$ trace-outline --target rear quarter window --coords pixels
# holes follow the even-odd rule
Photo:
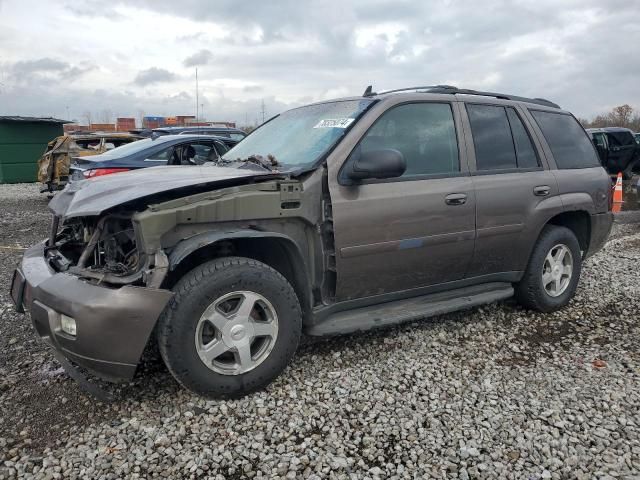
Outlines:
[[[573,116],[567,114],[535,110],[530,111],[541,130],[550,148],[558,168],[565,169],[587,168],[601,166],[593,144],[584,130]]]

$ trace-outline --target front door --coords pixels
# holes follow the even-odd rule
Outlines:
[[[337,275],[336,300],[340,301],[404,291],[462,279],[472,256],[475,231],[475,200],[471,180],[459,146],[462,135],[456,126],[458,114],[453,103],[418,102],[393,106],[380,115],[364,135],[356,147],[363,152],[380,149],[396,149],[402,153],[407,164],[406,172],[400,178],[364,181],[357,186],[343,186],[337,181],[329,182],[333,213]]]

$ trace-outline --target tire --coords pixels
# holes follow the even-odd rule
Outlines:
[[[553,312],[566,306],[574,295],[578,284],[581,270],[582,258],[579,243],[574,233],[566,227],[548,225],[544,228],[535,245],[526,270],[521,280],[515,287],[515,296],[519,303],[526,308],[543,312]],[[555,254],[557,259],[563,250],[557,246],[564,246],[570,254],[572,265],[570,276],[566,282],[566,265],[554,264],[547,261],[547,256]],[[566,257],[563,261],[567,263]]]
[[[236,398],[264,388],[284,370],[294,356],[301,336],[302,316],[299,301],[292,287],[282,275],[264,263],[243,257],[225,257],[202,264],[185,275],[173,288],[175,294],[158,321],[157,340],[163,361],[176,380],[190,391],[209,398]],[[247,331],[259,335],[258,327],[269,331],[269,336],[254,336]],[[229,349],[214,358],[207,357],[208,349],[215,354],[225,348]],[[245,315],[241,309],[245,303],[252,310]],[[235,342],[249,342],[248,355],[245,343],[229,348]],[[239,327],[233,322],[245,322]]]

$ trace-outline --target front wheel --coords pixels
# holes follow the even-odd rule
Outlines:
[[[543,230],[535,246],[525,273],[515,289],[516,298],[524,307],[544,312],[550,312],[555,311],[567,305],[575,293],[580,276],[582,259],[579,243],[574,233],[566,227],[547,225]]]
[[[193,392],[212,398],[241,396],[265,387],[283,371],[294,355],[301,333],[301,312],[298,299],[292,287],[282,275],[267,265],[251,259],[239,257],[227,257],[205,263],[185,275],[174,288],[175,294],[159,321],[157,333],[160,352],[166,365],[177,381]]]

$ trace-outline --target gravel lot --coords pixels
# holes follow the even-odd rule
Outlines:
[[[70,380],[34,334],[27,318],[14,312],[7,293],[12,270],[22,254],[13,248],[27,246],[46,235],[49,222],[45,198],[34,185],[0,186],[0,478],[290,478],[582,478],[640,478],[640,328],[637,317],[640,304],[640,224],[617,224],[607,248],[586,263],[577,297],[565,311],[549,315],[537,315],[506,302],[372,333],[305,342],[292,365],[268,390],[237,401],[206,401],[179,388],[162,366],[149,360],[133,383],[111,387],[118,400],[104,405],[88,397]]]

